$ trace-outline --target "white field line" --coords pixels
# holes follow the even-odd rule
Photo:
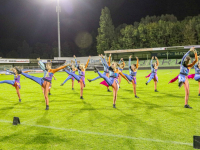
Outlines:
[[[37,125],[25,124],[21,123],[21,125],[30,126],[34,127],[45,128],[57,130],[61,130],[65,131],[74,132],[86,134],[95,135],[103,136],[112,137],[121,138],[128,139],[137,140],[148,141],[152,142],[167,143],[180,145],[184,145],[193,146],[193,144],[192,143],[188,143],[173,141],[167,141],[155,139],[146,138],[136,137],[128,136],[118,135],[106,133],[93,132],[87,131],[78,130],[74,129],[60,128],[51,126]],[[11,121],[1,120],[0,121],[0,122],[7,123],[12,123]]]

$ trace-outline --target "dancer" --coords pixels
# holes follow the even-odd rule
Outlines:
[[[74,77],[80,84],[80,99],[84,99],[83,96],[83,89],[85,86],[85,70],[87,69],[90,59],[90,55],[88,60],[86,64],[87,65],[82,64],[78,65],[75,54],[74,56],[76,65],[76,67],[78,70],[79,75],[75,75],[77,74],[71,72],[67,70],[65,70],[68,74]]]
[[[69,79],[72,79],[72,90],[74,90],[74,79],[75,79],[72,75],[68,75],[67,79],[59,86],[63,86]],[[68,66],[68,70],[69,69],[71,73],[75,73],[77,70],[74,65],[70,65],[72,66]],[[66,70],[65,71],[66,73]]]
[[[56,69],[51,69],[52,64],[49,62],[47,62],[46,65],[46,69],[48,70],[46,76],[42,78],[35,77],[22,72],[21,74],[27,78],[28,78],[36,82],[42,86],[42,88],[44,95],[45,98],[46,108],[45,110],[49,110],[49,101],[48,96],[49,86],[50,88],[52,78],[55,73],[60,70],[63,69],[69,65],[66,65],[66,63],[62,66]]]
[[[15,87],[19,100],[20,103],[22,99],[21,100],[19,89],[21,89],[20,80],[20,76],[19,72],[20,72],[18,68],[16,67],[15,67],[11,69],[13,72],[10,71],[6,71],[14,75],[14,80],[8,80],[0,81],[0,84],[5,83],[10,84],[14,87]],[[27,73],[31,71],[29,71],[24,71],[24,73]]]
[[[117,68],[122,72],[125,66],[125,63],[122,57],[119,62],[120,66]],[[120,73],[118,78],[119,80],[119,87],[120,89],[121,80],[121,76]]]
[[[43,78],[45,78],[48,72],[48,70],[47,70],[45,65],[44,64],[40,59],[41,58],[37,58],[38,62],[38,64],[42,70],[43,70],[44,74]],[[52,86],[52,81],[49,87],[48,94],[48,95],[52,95],[50,92],[50,90]],[[56,80],[55,76],[53,75],[54,80]],[[43,92],[44,94],[44,91],[42,87]]]
[[[151,60],[151,73],[149,79],[146,83],[147,86],[149,82],[153,79],[154,79],[154,82],[155,92],[159,92],[157,90],[157,85],[158,79],[157,72],[159,64],[158,58],[156,56],[155,58],[157,62],[153,63],[155,64],[152,63],[154,58],[154,55]]]
[[[103,55],[102,54],[98,56],[101,58],[101,62],[102,62],[104,68],[104,72],[103,75],[107,75],[105,76],[109,77],[109,73],[108,69],[109,67]],[[91,80],[89,78],[88,81],[91,82],[101,78],[100,76],[97,77]],[[107,91],[110,92],[111,92],[109,88],[110,87],[107,87]]]
[[[184,83],[185,93],[185,103],[184,108],[193,108],[188,105],[189,93],[189,88],[188,75],[190,68],[192,68],[198,60],[197,53],[194,47],[192,47],[183,57],[181,63],[180,73],[178,77],[179,81],[179,85],[178,83],[179,89]],[[189,63],[191,58],[188,56],[190,52],[194,52],[195,56],[195,61],[193,61],[190,65]]]
[[[113,90],[113,108],[116,108],[117,93],[119,88],[119,84],[117,79],[119,74],[126,80],[127,80],[130,85],[130,81],[125,77],[127,76],[123,75],[121,71],[117,69],[116,70],[117,64],[119,67],[119,64],[118,64],[114,62],[113,62],[111,66],[110,65],[109,70],[110,78],[109,78],[106,76],[100,73],[98,69],[95,66],[94,68],[94,72],[100,74],[98,75],[106,81],[103,81],[103,84],[106,86],[112,86]]]
[[[131,66],[131,61],[132,55],[130,55],[129,60],[129,71],[130,75],[123,73],[130,82],[132,82],[133,86],[133,91],[135,95],[135,98],[139,98],[136,94],[136,84],[137,84],[136,80],[136,76],[139,64],[139,60],[137,56],[136,58],[137,60],[137,64],[132,64]]]

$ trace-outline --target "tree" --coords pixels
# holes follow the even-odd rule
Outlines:
[[[6,57],[9,58],[18,58],[19,57],[17,52],[14,50],[10,51],[9,53],[7,53]]]
[[[64,42],[62,45],[61,53],[62,57],[71,57],[73,55],[69,45],[67,42]]]
[[[114,37],[112,42],[111,45],[111,50],[116,50],[123,49],[123,39],[122,41],[123,36],[121,32],[121,30],[125,28],[127,25],[128,24],[122,24],[120,25],[116,28],[115,29]]]
[[[127,49],[131,49],[135,47],[135,45],[134,45],[136,41],[136,36],[138,36],[134,34],[134,26],[132,25],[128,25],[123,29],[121,31],[122,36],[123,34],[123,38],[121,39],[123,44],[123,48]]]
[[[183,44],[186,45],[195,45],[197,41],[196,37],[195,39],[195,34],[194,21],[196,20],[192,19],[188,21],[188,24],[187,22],[183,31],[183,38],[184,36]]]
[[[139,35],[140,46],[139,47],[143,48],[148,47],[148,43],[147,39],[148,41],[147,34],[147,30],[145,25],[141,23],[140,23],[138,27],[138,31]]]
[[[114,25],[113,25],[109,9],[106,7],[103,9],[102,10],[100,18],[100,22],[99,23],[100,27],[98,29],[98,35],[96,39],[97,39],[97,52],[100,54],[104,52],[105,50],[109,50],[111,48],[111,44],[113,40],[114,36]]]
[[[28,46],[30,45],[24,40],[21,47],[18,47],[19,57],[22,58],[29,58],[30,55],[32,51],[32,48]]]
[[[9,52],[15,50],[13,51],[17,51],[17,49],[20,45],[21,47],[21,42],[15,39],[10,38],[6,39],[0,39],[0,50],[4,55],[5,57]]]
[[[183,32],[183,26],[181,22],[178,21],[174,23],[169,23],[168,30],[167,32],[169,32],[169,36],[168,43],[169,46],[175,46],[182,45],[183,39],[183,35],[182,30]]]

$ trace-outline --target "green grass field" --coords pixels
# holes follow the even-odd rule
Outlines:
[[[168,84],[169,80],[175,77],[179,72],[179,70],[158,70],[158,76],[159,80],[158,87],[158,93],[154,93],[154,84],[152,80],[147,87],[144,83],[148,80],[144,76],[149,74],[151,70],[138,70],[137,79],[137,95],[141,98],[137,99],[134,97],[132,86],[122,79],[121,87],[118,93],[118,98],[116,103],[117,109],[112,108],[113,93],[107,92],[106,87],[99,84],[102,79],[100,79],[90,83],[86,80],[86,87],[83,94],[84,100],[80,100],[80,89],[79,85],[75,80],[75,90],[71,91],[71,81],[69,81],[63,86],[59,85],[66,79],[67,75],[65,72],[55,73],[57,80],[53,80],[53,86],[51,90],[52,95],[49,96],[50,102],[50,110],[45,110],[45,103],[41,88],[38,84],[21,76],[21,84],[22,88],[20,91],[22,100],[19,104],[15,88],[7,84],[0,84],[0,150],[15,149],[25,150],[30,149],[53,149],[57,150],[70,149],[96,149],[110,149],[132,149],[141,150],[145,149],[152,150],[150,149],[188,150],[193,149],[193,135],[200,135],[199,117],[200,115],[200,103],[198,95],[198,83],[194,80],[189,80],[190,84],[190,93],[189,104],[194,109],[183,109],[185,92],[183,87],[179,90],[177,81],[172,84]],[[13,116],[20,117],[21,124],[16,126],[12,125]],[[93,78],[98,75],[91,71],[86,71],[86,78]],[[13,75],[1,75],[0,80],[13,80]],[[32,74],[41,78],[44,74]],[[194,73],[193,69],[190,73]],[[128,71],[123,72],[128,73]]]

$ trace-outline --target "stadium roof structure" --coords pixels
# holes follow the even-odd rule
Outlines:
[[[200,45],[190,45],[188,46],[176,46],[168,47],[152,48],[148,48],[136,49],[132,49],[116,50],[110,50],[104,51],[105,54],[120,53],[127,53],[131,52],[129,53],[136,52],[150,52],[157,51],[161,51],[165,52],[163,51],[179,50],[184,50],[184,49],[186,50],[192,48],[190,47],[200,48]]]

